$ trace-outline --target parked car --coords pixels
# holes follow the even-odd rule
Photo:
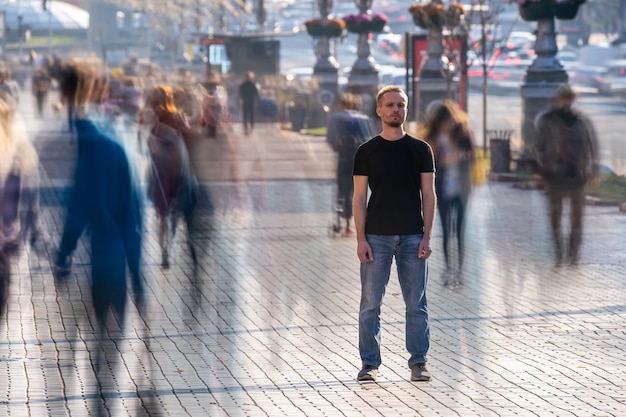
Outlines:
[[[622,96],[626,97],[626,60],[622,59],[623,60],[608,61],[606,72],[599,77],[599,85],[598,89],[601,94],[616,96]]]
[[[575,67],[578,63],[578,54],[572,51],[568,50],[561,50],[557,52],[556,57],[563,66],[564,68],[568,70]]]
[[[492,87],[507,88],[518,88],[523,84],[527,69],[532,62],[530,59],[522,59],[519,57],[503,57],[501,56],[496,59],[490,59],[487,72],[488,77],[488,81]],[[468,69],[469,84],[470,88],[478,89],[482,88],[482,84],[483,68],[480,59],[474,59]]]
[[[572,86],[596,89],[596,93],[599,89],[603,74],[608,70],[604,67],[596,66],[591,66],[575,65],[568,69],[569,81]]]

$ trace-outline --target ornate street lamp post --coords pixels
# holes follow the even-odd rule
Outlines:
[[[529,15],[527,10],[520,7],[520,15],[526,20],[537,21],[537,35],[535,45],[536,58],[528,68],[526,74],[526,79],[521,89],[522,101],[522,137],[524,144],[521,161],[517,169],[530,169],[532,162],[532,150],[538,139],[534,126],[534,121],[537,115],[551,106],[557,89],[559,85],[568,82],[568,75],[556,56],[558,51],[555,27],[555,18],[573,18],[576,14],[579,5],[569,5],[575,9],[569,11],[567,17],[555,13],[555,10],[547,11],[543,14]]]
[[[427,43],[427,57],[419,72],[419,85],[418,83],[419,104],[418,115],[424,115],[429,104],[434,101],[448,98],[448,92],[451,91],[448,84],[453,81],[449,79],[449,72],[447,59],[445,59],[443,41],[443,35],[441,26],[432,26],[428,28]]]
[[[373,97],[378,88],[378,66],[374,58],[371,53],[371,49],[372,41],[370,37],[370,32],[364,31],[358,33],[357,48],[357,58],[351,69],[350,75],[348,81],[348,87],[352,92],[371,95]],[[371,7],[374,0],[354,0],[360,14],[371,15]]]
[[[319,78],[320,84],[327,84],[334,85],[334,88],[331,88],[333,92],[337,90],[338,72],[339,64],[331,54],[330,51],[330,37],[323,33],[317,40],[317,60],[314,67],[314,75]],[[321,25],[326,26],[328,22],[328,17],[332,11],[333,7],[333,0],[317,0],[318,8],[320,13]]]
[[[429,3],[412,5],[409,9],[415,24],[423,29],[427,30],[427,56],[418,71],[418,82],[417,86],[418,102],[415,112],[416,120],[422,120],[431,102],[447,99],[458,100],[459,82],[459,71],[445,53],[443,28],[446,27],[451,31],[462,23],[465,11],[463,7],[455,3],[444,7],[442,0],[433,0]]]

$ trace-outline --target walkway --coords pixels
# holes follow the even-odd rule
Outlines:
[[[554,269],[543,196],[539,190],[514,190],[509,183],[490,182],[475,191],[468,214],[467,263],[457,286],[443,274],[439,227],[435,232],[435,251],[430,262],[429,302],[432,336],[429,367],[434,377],[430,383],[410,383],[404,341],[403,302],[394,272],[383,309],[383,362],[377,383],[358,384],[357,316],[359,295],[358,263],[354,239],[331,236],[334,184],[333,155],[321,138],[280,131],[273,125],[259,127],[251,137],[242,137],[238,125],[230,140],[205,140],[194,150],[194,158],[204,161],[198,173],[213,204],[204,206],[207,226],[201,252],[199,281],[195,279],[179,232],[171,269],[161,270],[152,209],[146,211],[145,271],[148,288],[148,313],[142,319],[130,305],[124,333],[107,352],[120,352],[123,359],[116,371],[104,381],[108,395],[100,399],[92,366],[95,349],[88,286],[89,260],[83,244],[76,255],[75,273],[65,287],[55,287],[46,254],[27,249],[15,263],[7,316],[0,325],[0,392],[7,392],[0,404],[0,416],[84,416],[99,410],[114,416],[386,416],[626,416],[626,330],[626,257],[624,253],[626,216],[614,207],[587,207],[581,265]],[[60,130],[61,122],[49,117],[34,136],[44,167],[42,192],[43,220],[50,239],[45,249],[50,253],[58,241],[75,145]],[[26,107],[25,118],[34,120]]]

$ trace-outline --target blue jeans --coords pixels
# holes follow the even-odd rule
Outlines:
[[[392,262],[395,257],[398,276],[406,309],[406,347],[411,356],[408,362],[409,368],[418,363],[425,363],[430,340],[426,296],[427,272],[427,261],[418,257],[418,247],[424,235],[373,235],[367,234],[366,238],[372,250],[374,261],[361,264],[361,298],[359,316],[359,350],[363,365],[379,367],[382,362],[380,352],[381,339],[380,324],[380,312],[386,287],[389,281]]]

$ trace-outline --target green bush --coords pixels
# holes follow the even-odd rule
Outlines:
[[[590,190],[590,194],[602,198],[621,201],[626,201],[626,176],[620,176],[613,174],[601,174],[598,185]]]

